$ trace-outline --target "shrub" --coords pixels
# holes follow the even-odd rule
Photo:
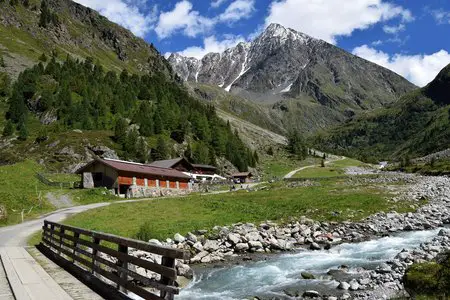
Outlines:
[[[152,223],[146,222],[145,223],[141,225],[137,233],[136,234],[136,238],[143,241],[147,242],[151,239],[154,238],[154,233],[153,235],[154,229]]]

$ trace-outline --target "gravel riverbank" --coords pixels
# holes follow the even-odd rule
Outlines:
[[[180,276],[192,278],[192,271],[188,264],[207,264],[227,261],[238,256],[246,258],[252,253],[270,253],[294,250],[300,248],[315,250],[329,249],[339,244],[359,242],[404,231],[431,230],[450,223],[450,179],[446,177],[426,177],[407,174],[389,174],[373,178],[357,178],[353,180],[365,180],[380,183],[388,183],[399,181],[408,183],[408,188],[395,198],[398,199],[408,199],[414,206],[423,201],[428,202],[413,213],[400,214],[396,212],[380,213],[371,216],[361,222],[354,223],[350,222],[337,223],[316,222],[306,217],[302,217],[283,226],[270,222],[265,222],[257,225],[248,223],[221,227],[217,226],[211,231],[204,230],[184,235],[177,234],[172,238],[162,242],[155,240],[151,242],[188,250],[193,254],[189,262],[176,262]],[[348,271],[343,267],[340,271],[340,276],[331,276],[337,283],[336,293],[328,292],[326,296],[312,290],[297,297],[301,298],[346,299],[352,298],[371,299],[389,298],[403,294],[401,279],[408,265],[413,263],[432,260],[438,253],[450,248],[450,232],[444,229],[431,242],[422,244],[416,249],[400,252],[394,259],[380,264],[374,271],[356,270],[357,276],[341,276]],[[137,256],[145,257],[150,260],[159,260],[144,253],[136,253]],[[137,272],[146,272],[138,268]],[[348,273],[355,274],[355,269]]]

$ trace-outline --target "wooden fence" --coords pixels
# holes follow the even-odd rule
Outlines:
[[[81,187],[81,179],[80,181],[68,182],[57,182],[49,180],[45,175],[40,173],[36,173],[36,176],[39,181],[46,185],[55,187],[66,188],[77,188]]]
[[[66,265],[70,264],[71,268],[76,267],[90,273],[97,279],[105,278],[112,282],[108,288],[112,288],[124,294],[129,291],[145,299],[159,300],[164,299],[173,299],[174,295],[179,293],[179,288],[174,285],[177,275],[175,264],[175,259],[189,259],[189,253],[178,249],[154,245],[144,242],[99,232],[92,231],[48,221],[44,221],[42,242],[40,247],[52,252],[59,259],[64,259]],[[132,248],[162,256],[161,264],[142,259],[128,254],[128,248]],[[135,272],[135,268],[129,268],[131,264],[162,275],[160,281],[152,280]],[[158,295],[134,283],[139,282],[160,294]],[[107,259],[101,253],[108,255],[111,259]]]

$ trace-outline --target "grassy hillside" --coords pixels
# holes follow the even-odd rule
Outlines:
[[[314,141],[317,147],[332,152],[360,158],[367,161],[405,157],[416,157],[446,149],[450,144],[450,65],[441,71],[433,82],[423,89],[419,89],[402,97],[400,101],[387,108],[369,112],[350,121],[326,133],[319,134]]]
[[[27,160],[13,165],[0,166],[0,183],[2,187],[0,190],[0,205],[7,209],[7,218],[0,219],[0,226],[15,224],[21,222],[21,214],[23,210],[24,220],[31,219],[45,213],[60,208],[50,202],[47,196],[50,192],[56,198],[66,194],[73,205],[109,201],[113,200],[118,198],[102,194],[100,190],[73,190],[64,188],[47,186],[37,179],[36,173],[46,172],[43,166],[32,160]],[[55,182],[68,181],[72,181],[77,178],[72,177],[69,179],[65,176],[54,174],[45,176]]]
[[[45,0],[50,12],[56,16],[57,22],[50,22],[45,25],[41,23],[42,0],[30,0],[26,1],[16,1],[17,5],[11,5],[12,1],[0,1],[0,53],[4,58],[5,66],[0,66],[0,72],[5,71],[15,79],[22,70],[38,62],[43,52],[50,56],[51,52],[57,52],[59,57],[64,58],[67,54],[80,59],[92,57],[108,70],[119,71],[126,69],[130,72],[143,74],[149,72],[163,72],[167,75],[171,75],[171,68],[164,59],[153,46],[148,44],[143,40],[134,36],[131,32],[109,21],[95,11],[68,0]]]

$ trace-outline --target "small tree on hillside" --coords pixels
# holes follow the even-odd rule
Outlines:
[[[306,145],[306,143],[303,138],[297,131],[294,131],[289,134],[288,141],[288,151],[293,154],[297,156],[298,156],[298,158],[302,160],[305,159],[308,153],[308,148]]]
[[[39,58],[40,61],[43,62],[47,62],[48,59],[45,53],[42,53],[42,54]]]
[[[125,141],[127,133],[128,123],[124,118],[120,117],[116,120],[116,123],[114,129],[114,138],[118,143],[123,145]]]
[[[14,126],[11,120],[8,120],[3,130],[2,136],[7,137],[11,136],[14,132]]]
[[[18,139],[22,141],[25,141],[28,137],[28,131],[25,124],[22,121],[19,125],[19,134]]]
[[[155,160],[162,160],[167,159],[169,152],[169,150],[165,141],[163,137],[161,136],[159,136],[157,140],[157,144],[156,147],[152,153],[152,159]]]
[[[6,65],[3,57],[0,53],[0,67],[4,67],[2,68],[6,67]]]

